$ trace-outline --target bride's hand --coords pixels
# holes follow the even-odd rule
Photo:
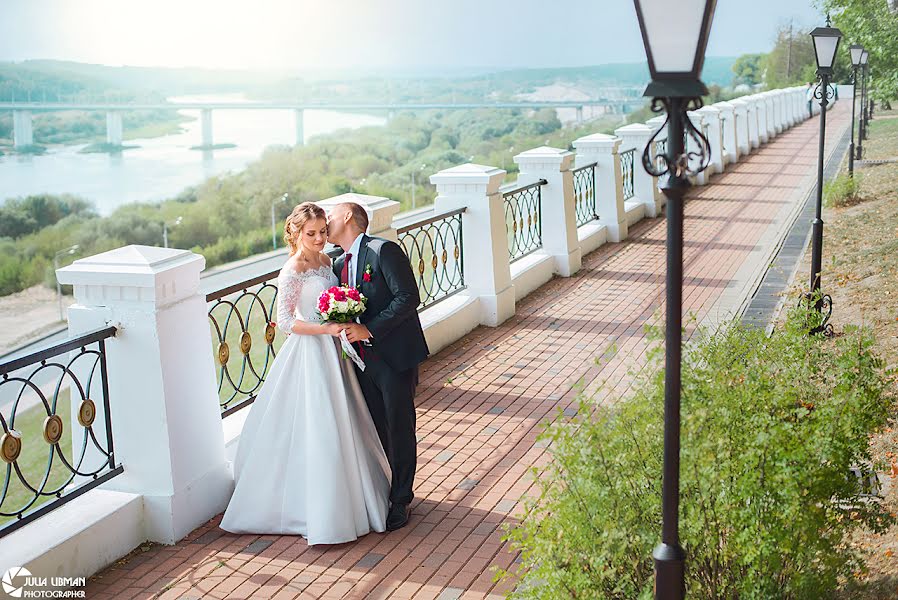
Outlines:
[[[335,323],[326,323],[322,325],[324,335],[325,334],[330,335],[334,337],[339,337],[342,330],[343,330],[343,326],[339,324]]]

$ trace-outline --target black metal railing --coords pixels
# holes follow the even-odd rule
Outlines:
[[[398,239],[409,259],[415,273],[421,300],[419,311],[447,298],[465,288],[463,261],[462,215],[466,210],[463,208],[452,212],[435,216],[397,229]]]
[[[277,288],[276,281],[280,272],[276,270],[208,294],[206,299],[210,306],[208,312],[215,351],[215,357],[220,405],[223,418],[253,402],[285,336],[276,327]]]
[[[548,182],[542,179],[534,183],[505,192],[503,196],[509,252],[511,262],[518,260],[542,247],[542,239],[541,188]]]
[[[628,200],[635,196],[634,173],[634,165],[636,149],[633,148],[620,153],[620,157],[622,180],[622,187],[624,200]]]
[[[576,222],[577,228],[599,218],[596,209],[596,181],[595,174],[597,162],[596,162],[577,168],[572,171],[573,175],[573,185],[575,204]]]
[[[105,341],[115,335],[116,327],[107,327],[69,340],[49,348],[0,365],[0,464],[5,465],[4,481],[0,493],[0,538],[7,535],[123,472],[123,467],[115,463],[108,385]]]

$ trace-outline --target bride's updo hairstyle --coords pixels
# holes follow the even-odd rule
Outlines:
[[[298,250],[298,238],[301,233],[304,226],[310,221],[318,219],[326,219],[326,213],[321,207],[314,203],[310,202],[303,202],[295,207],[289,216],[286,218],[284,238],[286,244],[290,249],[290,255],[295,254]]]

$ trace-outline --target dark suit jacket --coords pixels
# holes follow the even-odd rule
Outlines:
[[[361,239],[354,282],[349,282],[368,298],[366,310],[360,318],[361,323],[367,326],[372,335],[372,349],[389,367],[398,372],[403,372],[416,366],[425,360],[429,353],[417,310],[420,303],[418,287],[408,257],[399,245],[394,242],[366,235]],[[345,253],[334,260],[333,269],[339,280],[345,261]],[[369,265],[371,282],[364,281],[364,275]]]

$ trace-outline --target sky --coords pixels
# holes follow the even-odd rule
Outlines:
[[[556,67],[642,61],[645,57],[632,0],[273,0],[0,0],[0,62],[30,59],[57,59],[115,65],[182,67],[278,69],[391,68]],[[770,50],[777,26],[792,20],[796,28],[809,30],[823,21],[811,0],[718,0],[707,56],[730,56]]]

